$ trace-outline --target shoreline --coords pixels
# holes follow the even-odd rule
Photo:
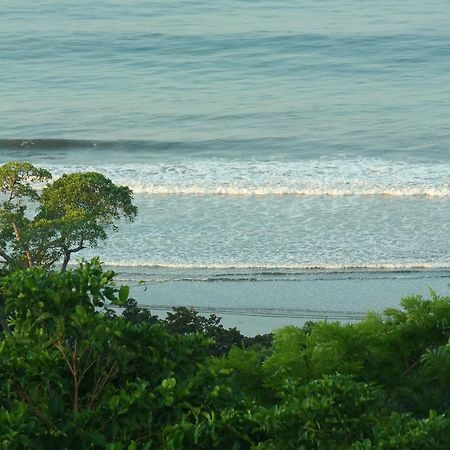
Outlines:
[[[428,298],[430,288],[445,297],[450,294],[448,286],[450,274],[448,270],[436,271],[422,271],[410,272],[367,272],[362,276],[352,277],[342,273],[310,274],[292,279],[278,278],[260,280],[240,278],[236,280],[222,279],[212,281],[174,278],[159,282],[148,280],[147,285],[139,285],[139,278],[123,272],[118,273],[117,283],[130,285],[130,296],[136,299],[141,306],[147,307],[157,315],[161,315],[177,306],[192,307],[202,314],[215,314],[222,318],[222,324],[227,328],[237,327],[244,335],[251,336],[270,332],[277,328],[288,325],[302,326],[307,320],[322,320],[346,322],[360,320],[370,311],[381,313],[388,307],[400,308],[401,297],[420,295]]]

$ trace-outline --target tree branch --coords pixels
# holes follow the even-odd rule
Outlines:
[[[85,248],[84,243],[84,239],[81,239],[80,243],[77,247],[70,249],[67,250],[68,253],[74,253],[79,251]]]
[[[20,230],[16,222],[12,221],[12,225],[16,239],[17,241],[22,243],[21,234]],[[34,263],[30,250],[24,246],[24,249],[28,264],[28,267],[33,267]]]

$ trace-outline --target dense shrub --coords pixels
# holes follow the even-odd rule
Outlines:
[[[109,319],[97,310],[109,299],[119,304],[119,296],[124,293],[110,285],[112,273],[103,273],[98,264],[94,263],[66,273],[55,272],[47,273],[37,269],[13,273],[3,283],[6,306],[13,332],[4,335],[0,345],[0,448],[18,448],[48,449],[77,448],[121,448],[125,444],[146,442],[151,447],[160,448],[165,425],[177,422],[190,407],[208,402],[208,385],[202,377],[209,377],[207,371],[199,372],[199,367],[207,362],[207,339],[197,334],[183,337],[170,335],[161,326],[143,323],[133,324],[119,317]]]
[[[11,273],[1,281],[8,330],[0,337],[0,448],[15,449],[274,449],[447,449],[450,429],[450,299],[432,294],[430,299],[411,297],[402,300],[402,309],[388,309],[384,315],[370,314],[360,323],[344,325],[320,322],[301,328],[284,327],[257,344],[243,337],[236,329],[224,330],[218,317],[203,317],[190,309],[176,309],[162,322],[128,298],[128,288],[114,286],[112,272],[104,272],[96,260],[65,273],[30,269]],[[123,318],[113,313],[113,305],[125,307]]]
[[[263,348],[271,347],[272,341],[272,334],[258,335],[254,337],[247,337],[243,335],[235,328],[225,328],[221,323],[221,318],[213,314],[206,317],[198,313],[194,308],[178,307],[173,307],[171,312],[168,313],[165,319],[159,319],[156,315],[152,315],[149,309],[143,307],[139,307],[135,299],[129,298],[124,305],[122,312],[122,317],[134,323],[160,323],[169,333],[177,335],[186,335],[194,333],[199,333],[211,339],[212,340],[209,350],[209,354],[213,356],[220,356],[228,353],[233,346],[246,347],[250,347],[257,346]]]

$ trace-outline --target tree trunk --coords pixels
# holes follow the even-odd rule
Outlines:
[[[64,255],[64,258],[61,269],[61,272],[65,272],[67,268],[67,266],[70,260],[71,254],[71,252],[70,251],[66,251]]]
[[[77,247],[70,249],[65,246],[64,249],[64,258],[61,269],[62,272],[66,272],[67,266],[70,260],[72,252],[73,253],[75,253],[85,248],[84,245],[84,240],[82,239]]]

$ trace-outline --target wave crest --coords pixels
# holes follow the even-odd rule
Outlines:
[[[213,159],[201,160],[187,160],[164,163],[160,162],[133,164],[110,163],[105,165],[69,167],[56,166],[52,168],[58,173],[80,170],[98,170],[119,184],[128,186],[138,195],[214,195],[247,196],[287,195],[296,196],[385,196],[408,197],[422,196],[433,197],[450,197],[450,165],[441,163],[434,164],[395,162],[385,160],[360,158],[362,159],[341,159],[331,160],[325,159],[297,161],[250,161]]]

